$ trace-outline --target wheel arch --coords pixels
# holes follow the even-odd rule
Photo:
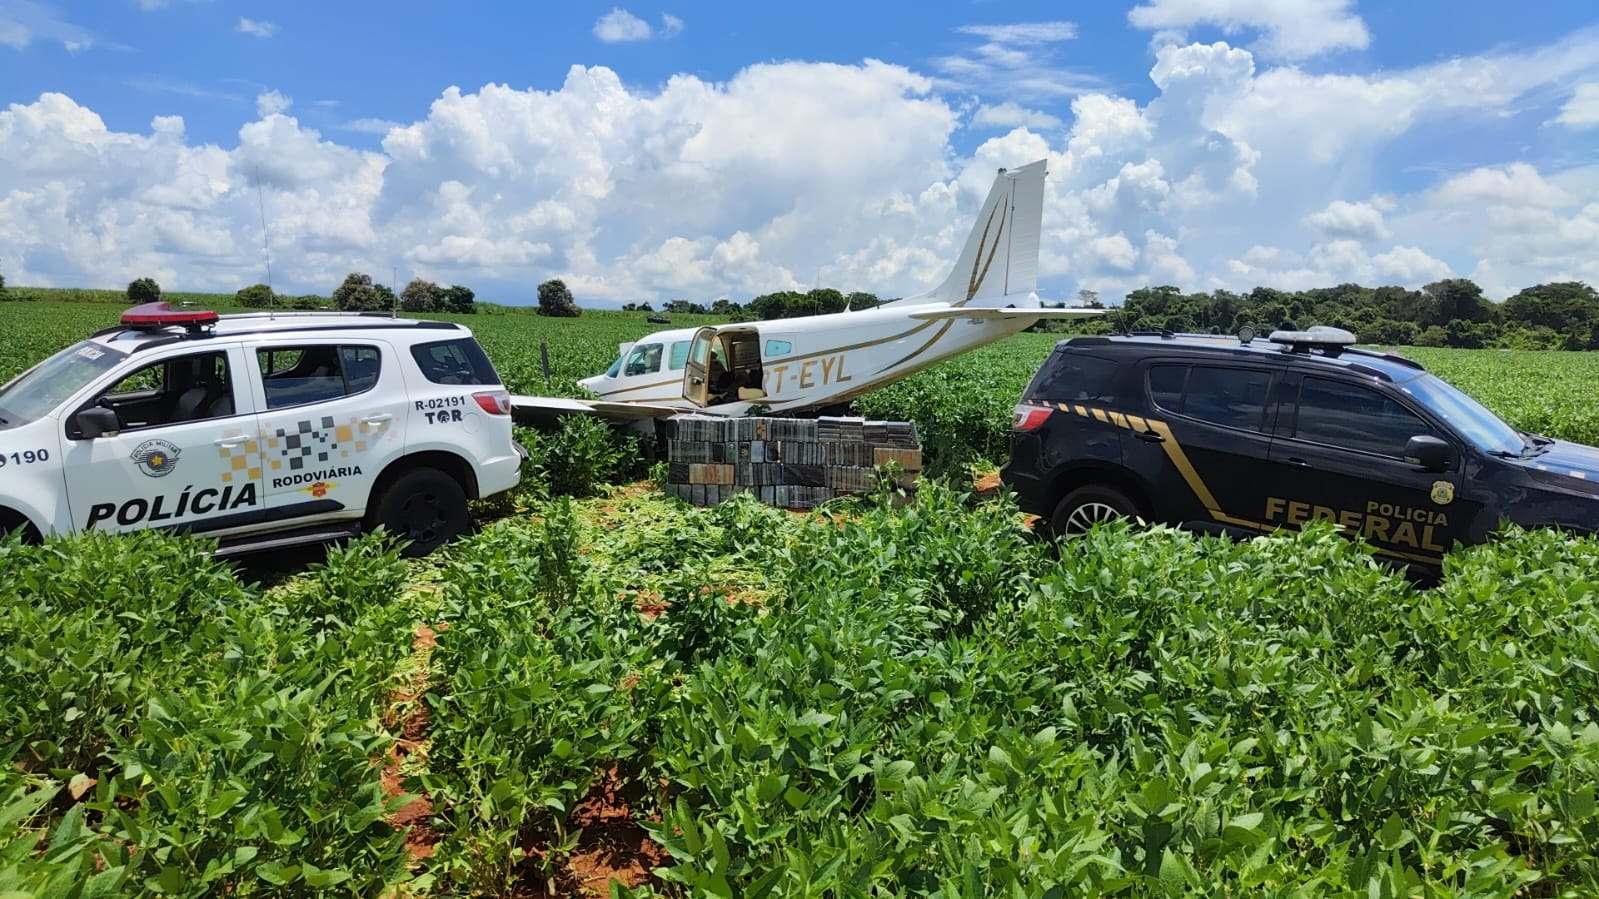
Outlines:
[[[20,528],[23,533],[23,539],[27,542],[34,543],[42,541],[43,531],[28,515],[19,510],[8,506],[0,505],[0,538]]]
[[[1137,505],[1140,517],[1147,521],[1153,520],[1155,510],[1152,491],[1149,484],[1125,467],[1107,463],[1091,463],[1073,466],[1057,473],[1051,480],[1049,490],[1046,495],[1048,509],[1052,512],[1071,491],[1092,484],[1102,484],[1114,488],[1123,493]]]
[[[458,483],[469,500],[475,500],[480,498],[476,473],[470,461],[457,453],[436,449],[410,453],[394,460],[384,467],[374,482],[367,504],[368,513],[374,509],[377,501],[387,487],[403,474],[417,469],[430,468],[441,471],[448,475]]]

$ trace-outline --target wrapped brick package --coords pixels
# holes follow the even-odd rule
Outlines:
[[[877,484],[876,469],[887,465],[898,470],[900,486],[912,487],[922,467],[921,449],[914,422],[869,421],[853,417],[806,419],[759,417],[730,418],[682,414],[666,420],[668,493],[694,505],[713,505],[746,491],[769,505],[790,509],[811,509],[836,497],[869,492]]]

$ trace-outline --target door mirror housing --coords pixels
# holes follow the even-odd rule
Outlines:
[[[120,421],[116,412],[112,409],[101,406],[93,406],[77,413],[74,420],[81,437],[88,439],[116,436],[120,431]]]
[[[1454,461],[1454,453],[1452,447],[1445,441],[1432,435],[1418,435],[1410,438],[1407,442],[1404,453],[1406,461],[1416,465],[1427,471],[1438,472],[1446,470],[1452,466]]]

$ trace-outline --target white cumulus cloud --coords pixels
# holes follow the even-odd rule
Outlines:
[[[278,33],[279,26],[269,21],[251,19],[246,17],[239,17],[235,30],[240,33],[260,38],[272,38]]]
[[[1013,102],[1007,101],[996,105],[982,105],[974,114],[971,121],[974,126],[985,127],[1001,127],[1008,128],[1020,126],[1042,130],[1056,130],[1062,127],[1062,121],[1056,116],[1041,111],[1023,107]]]
[[[1371,203],[1336,200],[1323,209],[1306,217],[1304,222],[1328,236],[1355,238],[1362,240],[1379,240],[1389,236],[1382,209]]]
[[[270,116],[287,112],[292,106],[293,102],[291,98],[274,89],[263,92],[256,96],[256,106],[257,114],[264,118]]]
[[[647,21],[620,7],[614,7],[596,21],[592,30],[595,37],[605,43],[616,43],[646,41],[655,38],[670,38],[682,32],[685,26],[682,19],[670,13],[662,13],[660,28],[652,27]]]
[[[1264,36],[1254,47],[1267,56],[1286,59],[1302,59],[1339,49],[1362,49],[1369,45],[1370,35],[1363,20],[1352,11],[1353,0],[1152,0],[1129,11],[1129,22],[1139,28],[1165,31],[1167,40],[1172,40],[1171,31],[1202,25],[1218,26],[1230,35],[1248,31],[1258,31]]]
[[[1599,127],[1599,82],[1590,82],[1578,85],[1569,100],[1564,104],[1555,120],[1559,124],[1572,128],[1588,128]]]

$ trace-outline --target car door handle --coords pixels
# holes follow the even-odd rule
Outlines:
[[[385,413],[361,418],[360,422],[367,425],[374,426],[387,423],[392,420],[393,415]]]
[[[1141,440],[1152,443],[1160,443],[1164,441],[1164,437],[1158,433],[1151,430],[1145,430],[1141,431],[1135,431],[1135,436]]]
[[[1298,457],[1288,457],[1285,461],[1290,465],[1302,468],[1311,468],[1312,466],[1310,462]]]
[[[248,436],[238,436],[234,437],[224,437],[213,442],[220,448],[228,449],[237,448],[243,446],[251,440]]]

